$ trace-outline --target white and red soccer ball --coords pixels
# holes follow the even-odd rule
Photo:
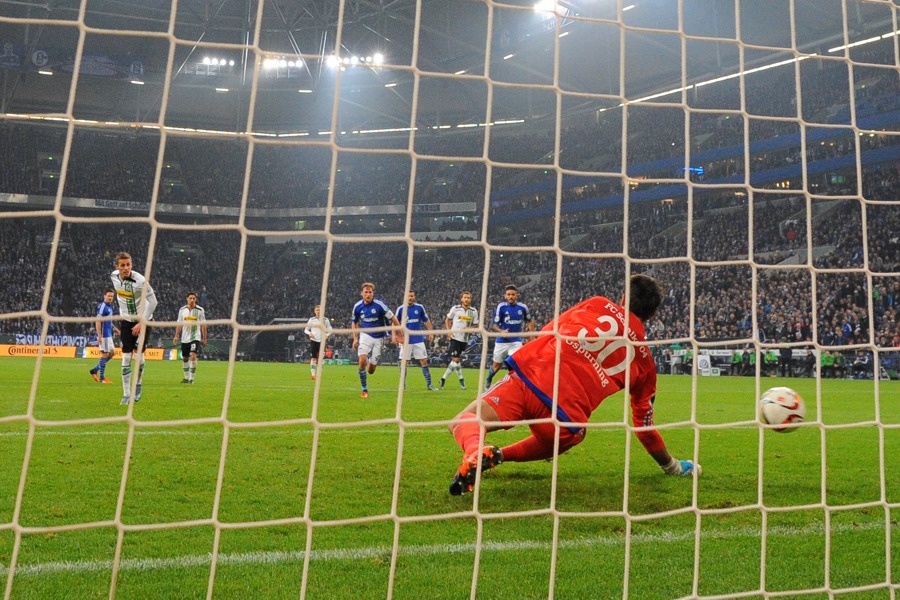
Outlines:
[[[760,398],[758,407],[759,417],[762,423],[779,426],[772,428],[778,432],[791,432],[797,429],[797,425],[805,420],[806,414],[806,406],[801,396],[793,389],[786,387],[775,387],[765,391]]]

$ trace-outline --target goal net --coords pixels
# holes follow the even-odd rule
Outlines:
[[[83,1],[59,4],[5,3],[0,15],[0,149],[0,575],[4,597],[573,597],[692,598],[822,597],[897,598],[900,585],[900,388],[895,380],[900,369],[900,64],[897,3],[886,0],[456,2],[189,2]],[[463,456],[446,427],[484,388],[498,334],[491,319],[508,286],[516,285],[539,330],[584,298],[603,295],[618,303],[630,274],[657,278],[666,296],[646,335],[659,374],[653,417],[673,456],[703,464],[702,477],[667,477],[637,443],[628,398],[614,394],[591,416],[584,443],[548,461],[504,464],[478,476],[473,492],[458,498],[446,492]],[[118,348],[107,363],[97,348],[97,328],[123,318],[97,316],[119,252],[128,252],[158,299],[143,365],[123,366]],[[365,281],[394,313],[414,296],[430,316],[426,359],[406,360],[388,343],[376,369],[360,370],[352,315]],[[771,387],[791,387],[805,399],[806,417],[792,433],[759,420],[758,398]],[[480,314],[457,371],[449,369],[449,311],[467,291]],[[179,317],[191,293],[206,312],[198,361],[176,333],[197,322]],[[527,422],[482,440],[501,447],[527,436]],[[326,337],[317,357],[308,340],[316,331]],[[408,309],[399,330],[413,330]]]

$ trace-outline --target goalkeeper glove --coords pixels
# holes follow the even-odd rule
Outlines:
[[[662,468],[666,474],[675,476],[690,477],[695,470],[699,478],[702,473],[702,469],[700,465],[688,460],[679,460],[672,458],[668,464],[662,466]]]

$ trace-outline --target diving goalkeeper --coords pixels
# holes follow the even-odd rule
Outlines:
[[[654,279],[645,275],[632,275],[630,282],[627,341],[626,337],[624,299],[618,304],[600,295],[581,302],[559,316],[557,323],[558,335],[543,335],[525,345],[505,361],[511,371],[453,419],[449,429],[463,451],[464,458],[450,486],[451,495],[461,495],[473,490],[479,460],[483,471],[505,462],[523,462],[553,458],[557,424],[548,422],[529,425],[532,435],[503,449],[485,445],[478,454],[481,426],[486,432],[511,428],[508,422],[551,418],[557,357],[559,353],[559,367],[556,417],[560,423],[558,453],[562,454],[583,440],[586,428],[574,424],[585,423],[605,398],[625,388],[627,375],[630,386],[632,421],[639,441],[666,474],[680,476],[701,475],[701,466],[689,460],[677,460],[670,455],[660,434],[653,427],[653,407],[656,390],[656,365],[647,345],[632,345],[646,341],[644,323],[653,317],[662,300],[662,289]],[[541,330],[552,332],[555,324],[551,322]],[[480,401],[481,421],[475,414]]]

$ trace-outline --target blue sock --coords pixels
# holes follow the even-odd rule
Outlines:
[[[426,381],[428,387],[432,387],[432,380],[429,368],[428,366],[425,366],[421,368]]]
[[[106,365],[109,359],[104,357],[100,359],[98,366],[98,370],[99,378],[101,381],[105,379],[105,371]]]
[[[496,370],[495,372],[492,366],[489,371],[489,373],[486,379],[486,385],[490,387],[492,379],[496,372]]]
[[[358,370],[358,372],[361,385],[363,391],[367,391],[367,372],[365,368]]]

